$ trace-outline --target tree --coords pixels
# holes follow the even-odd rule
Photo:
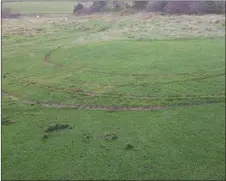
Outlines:
[[[147,1],[134,1],[133,4],[132,8],[133,7],[135,9],[143,10],[146,9],[147,5],[149,2]]]

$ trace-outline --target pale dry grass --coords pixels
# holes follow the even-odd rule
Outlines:
[[[4,19],[2,22],[2,26],[3,36],[10,35],[19,35],[32,36],[40,34],[48,34],[60,32],[64,34],[67,33],[70,35],[70,33],[83,32],[84,36],[80,37],[81,41],[88,40],[128,39],[160,39],[183,38],[210,37],[220,37],[225,36],[225,17],[222,15],[212,15],[194,16],[190,15],[172,16],[167,16],[151,13],[139,13],[125,16],[121,16],[116,13],[106,13],[104,14],[99,14],[87,16],[75,16],[64,14],[66,15],[40,15],[40,18],[26,16],[19,19]],[[84,31],[78,28],[84,27]],[[103,30],[99,28],[97,28],[102,26]]]

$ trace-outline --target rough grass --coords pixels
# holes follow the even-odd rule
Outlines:
[[[214,37],[219,36],[221,37],[225,35],[225,17],[221,15],[214,15],[192,16],[185,15],[181,16],[163,16],[151,13],[140,13],[128,16],[119,16],[119,14],[106,14],[89,16],[77,17],[69,15],[56,15],[40,16],[40,18],[32,17],[28,16],[17,20],[3,20],[2,26],[3,32],[3,36],[15,35],[30,36],[45,35],[51,36],[55,41],[59,32],[62,36],[57,39],[67,36],[72,41],[81,42],[93,40],[95,41],[99,40],[120,39],[164,39],[181,38]],[[74,34],[80,35],[80,39],[74,38]]]
[[[36,19],[28,17],[20,20],[3,20],[2,57],[3,74],[2,83],[3,91],[8,92],[19,98],[3,96],[2,110],[6,119],[17,120],[16,124],[7,125],[2,127],[2,176],[3,180],[20,179],[36,180],[61,179],[126,179],[130,180],[143,179],[149,180],[180,179],[221,180],[225,179],[225,112],[225,79],[223,75],[225,71],[224,38],[222,27],[216,23],[208,23],[211,17],[215,20],[223,18],[219,16],[196,16],[196,20],[200,20],[198,28],[203,31],[198,35],[194,31],[188,32],[182,28],[176,28],[172,31],[173,25],[184,26],[185,22],[193,22],[192,17],[186,16],[179,17],[181,24],[172,19],[173,24],[162,26],[167,18],[171,18],[176,16],[165,17],[157,16],[145,20],[146,15],[137,14],[132,16],[118,17],[114,16],[73,18],[60,22],[52,17]],[[80,110],[64,108],[50,108],[54,100],[61,104],[82,104],[85,109],[87,105],[122,106],[131,107],[138,106],[178,106],[173,109],[154,111],[100,111]],[[50,136],[42,133],[45,128],[52,124],[54,119],[55,124],[69,124],[75,127],[68,132],[64,131],[54,132],[48,140],[42,141]],[[38,104],[27,104],[24,100],[32,100],[41,101],[51,104],[49,108],[44,108]],[[65,43],[64,46],[52,53],[50,59],[52,63],[44,61],[44,57],[49,51]],[[39,27],[44,30],[32,35],[23,30],[25,24],[32,30]],[[128,37],[123,31],[129,31],[136,26],[140,31],[133,31]],[[203,28],[210,26],[218,31],[208,31]],[[194,106],[183,107],[184,104],[202,104]],[[174,40],[179,37],[192,39]],[[152,99],[142,99],[138,96],[148,97]],[[152,31],[158,26],[160,31]],[[203,34],[202,38],[194,39]],[[60,63],[64,66],[55,66]],[[212,102],[218,103],[206,105]],[[221,36],[222,38],[212,38]]]

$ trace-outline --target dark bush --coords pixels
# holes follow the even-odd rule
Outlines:
[[[83,9],[80,5],[78,8],[79,3],[78,5],[74,7],[74,11],[73,12],[77,14],[90,14],[100,12],[109,12],[113,11],[114,12],[119,11],[123,9],[123,7],[122,3],[121,3],[117,1],[110,2],[104,1],[95,1],[95,3],[94,1],[90,7],[83,7]]]
[[[129,150],[127,149],[133,149],[134,146],[130,143],[128,143],[125,145],[125,149]]]
[[[44,133],[42,137],[43,140],[44,138],[44,140],[48,138],[49,136],[49,134],[48,133]]]
[[[151,1],[147,4],[146,11],[151,12],[163,12],[164,7],[165,7],[167,2],[165,1]]]
[[[74,8],[73,13],[80,14],[90,14],[98,12],[120,11],[121,11],[121,15],[126,14],[137,12],[137,10],[145,10],[149,12],[163,12],[169,14],[210,14],[214,13],[217,14],[221,13],[225,13],[225,2],[223,1],[161,1],[154,0],[150,1],[134,1],[131,5],[116,1],[111,2],[103,1],[96,1],[89,7],[83,7],[83,5],[79,3]]]
[[[7,118],[2,118],[2,123],[1,121],[2,125],[7,125],[14,124],[16,121],[11,120]]]
[[[50,132],[56,131],[68,128],[69,129],[72,127],[68,124],[60,124],[56,123],[58,124],[49,125],[45,130],[45,132],[49,133]]]
[[[164,8],[164,12],[172,14],[184,13],[188,13],[190,12],[189,5],[190,2],[186,1],[173,1],[171,2],[167,2]]]
[[[17,18],[21,15],[18,13],[13,13],[10,8],[5,7],[3,8],[2,9],[2,18]]]
[[[198,2],[194,2],[190,3],[190,11],[194,13],[202,14],[206,13],[204,14],[211,14],[213,13],[218,14],[225,13],[225,2],[221,1],[196,1]]]
[[[116,1],[113,1],[113,10],[114,12],[119,11],[123,9],[120,3]]]
[[[132,8],[140,10],[142,10],[146,9],[149,2],[147,1],[134,1],[133,4]]]
[[[223,1],[169,1],[171,2],[163,1],[150,1],[147,6],[146,11],[153,12],[164,12],[170,14],[211,14],[215,13],[216,14],[225,13],[225,2]]]
[[[84,9],[83,5],[79,3],[80,4],[75,5],[73,10],[73,14],[78,13],[82,12],[80,11]]]
[[[89,9],[90,11],[90,13],[99,12],[103,12],[105,7],[107,3],[106,1],[97,1],[93,2],[93,3]]]

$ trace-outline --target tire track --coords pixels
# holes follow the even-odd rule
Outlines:
[[[200,103],[201,102],[196,103],[182,104],[175,106],[136,106],[132,107],[120,106],[111,106],[95,105],[91,105],[71,104],[66,104],[54,102],[44,101],[28,100],[22,99],[11,94],[7,92],[3,91],[2,90],[2,95],[14,101],[18,101],[18,102],[31,105],[35,105],[43,107],[52,108],[61,108],[80,109],[84,110],[109,111],[158,111],[171,109],[187,107],[202,105],[206,105],[213,104],[221,103],[223,102],[215,101],[208,101]]]
[[[115,111],[153,111],[171,109],[179,107],[183,107],[201,105],[214,104],[223,102],[220,100],[206,100],[199,102],[181,103],[170,106],[115,106],[94,105],[88,104],[68,104],[59,102],[49,101],[40,101],[27,99],[23,99],[13,95],[3,90],[3,95],[11,99],[12,100],[27,104],[34,105],[38,105],[43,107],[54,108],[66,108],[77,109],[92,110]],[[152,96],[148,97],[139,95],[117,94],[98,94],[94,92],[83,92],[79,93],[79,91],[75,89],[63,88],[58,88],[53,86],[45,85],[41,85],[35,82],[30,81],[26,80],[22,80],[22,82],[33,84],[35,84],[39,87],[53,91],[58,91],[70,93],[76,93],[77,95],[88,96],[95,96],[106,97],[119,98],[142,99],[182,99],[197,98],[225,98],[225,95],[194,95],[190,96],[188,95],[168,96],[164,97],[156,96]],[[44,58],[44,62],[46,62],[61,67],[71,68],[71,67],[56,63],[50,59],[53,52],[62,47],[68,43],[65,43],[48,52]],[[211,75],[200,78],[194,78],[200,80],[215,76],[219,76],[223,73],[218,73],[220,74]],[[154,75],[148,74],[133,74],[133,76],[152,76]],[[87,72],[98,73],[102,73],[104,72],[92,71],[87,70]],[[108,75],[117,75],[109,72]],[[125,75],[132,76],[127,74],[120,74]],[[10,76],[12,79],[15,79]],[[167,77],[170,75],[166,75]]]
[[[157,76],[157,75],[150,74],[146,73],[135,73],[131,74],[121,73],[108,72],[102,71],[89,70],[85,70],[86,72],[98,74],[103,74],[113,76],[119,75],[120,76],[135,76],[152,77],[157,77]],[[60,67],[63,67],[75,70],[79,70],[82,68],[76,68],[64,65],[64,64],[57,63],[51,60],[51,57],[52,53],[69,43],[65,43],[61,45],[52,50],[51,50],[46,54],[44,58],[44,62],[46,62],[53,65]],[[202,77],[197,77],[186,80],[179,80],[178,82],[184,81],[201,80],[211,78],[217,76],[221,76],[226,74],[224,73],[220,73],[213,75],[209,75]],[[167,75],[158,76],[158,77],[175,77],[175,75],[169,74]],[[191,75],[193,74],[183,73],[178,73],[177,75],[185,76],[187,75]],[[171,82],[166,82],[169,83],[174,83],[178,81],[169,81]],[[140,86],[142,86],[141,84]]]
[[[125,94],[118,94],[104,93],[104,94],[88,91],[84,91],[78,88],[71,89],[69,88],[62,88],[56,87],[49,85],[42,85],[32,81],[18,78],[13,77],[9,75],[6,75],[10,78],[15,81],[15,80],[30,85],[35,85],[40,88],[50,91],[56,91],[68,93],[76,95],[84,96],[89,97],[94,97],[121,98],[139,99],[142,100],[148,100],[167,99],[184,99],[211,98],[223,98],[225,97],[225,93],[223,93],[215,95],[216,94],[210,95],[206,95],[194,94],[186,95],[186,94],[170,96],[144,96],[137,94],[131,94],[133,95]]]

